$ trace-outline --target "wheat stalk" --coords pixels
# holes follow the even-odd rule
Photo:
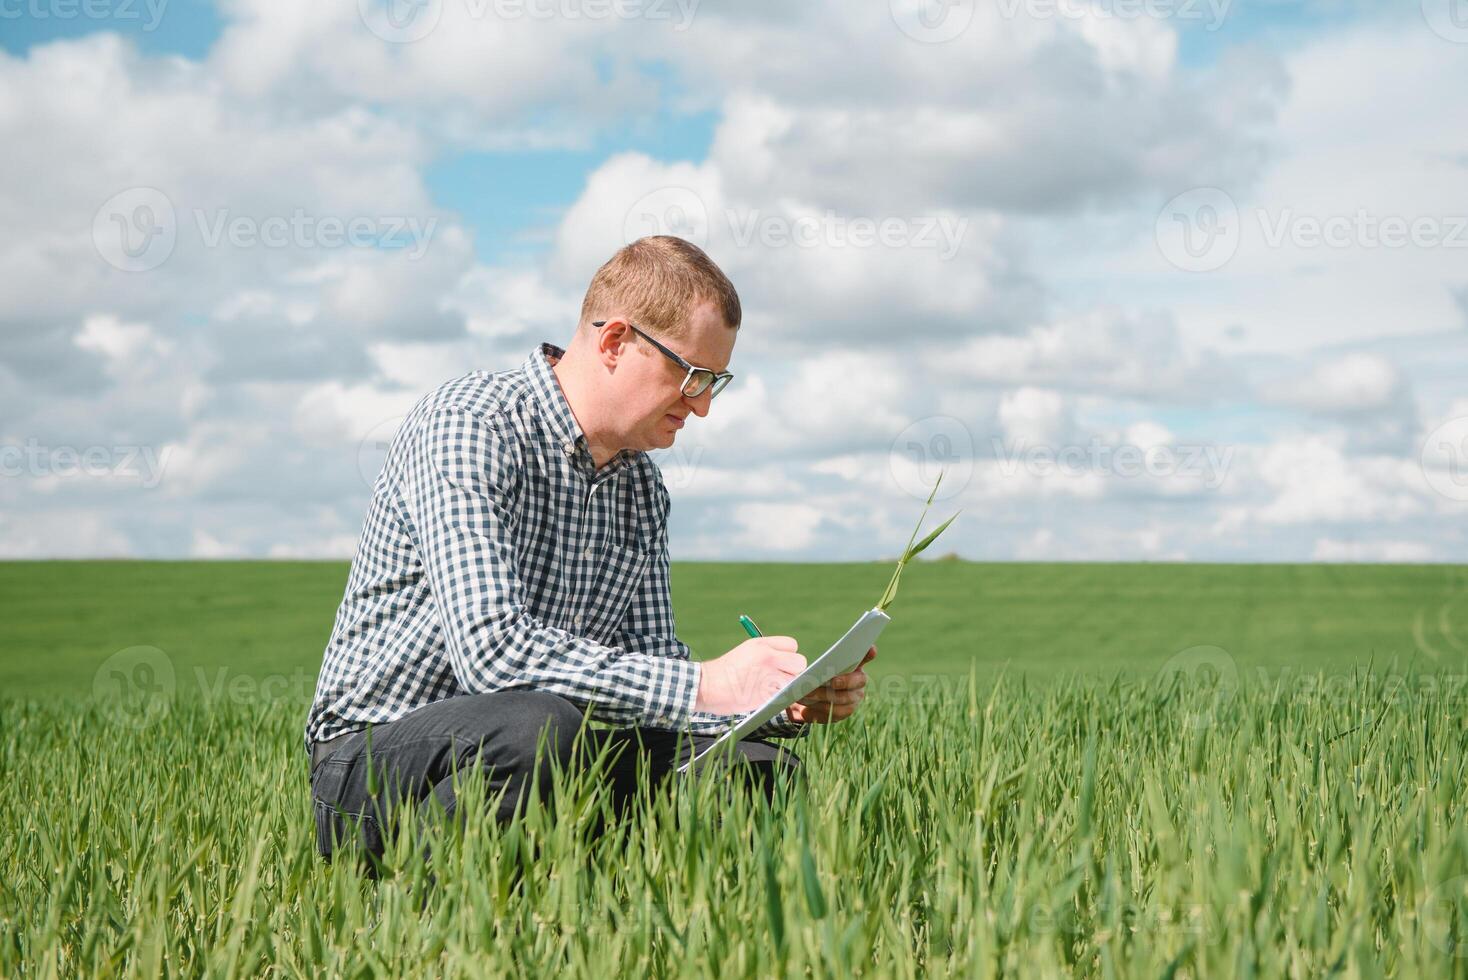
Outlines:
[[[925,504],[923,511],[881,599],[875,608],[883,612],[895,598],[902,571],[910,560],[927,548],[952,522],[961,511],[956,512],[914,546],[913,542],[941,483],[944,471],[940,471],[939,475]]]

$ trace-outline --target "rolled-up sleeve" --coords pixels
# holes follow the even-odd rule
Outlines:
[[[460,408],[442,408],[424,415],[406,448],[401,484],[402,507],[437,610],[454,678],[466,692],[477,693],[518,689],[554,692],[588,709],[590,717],[610,724],[681,730],[692,721],[700,671],[667,627],[666,637],[657,629],[615,646],[599,643],[540,621],[527,610],[515,545],[519,495],[525,491],[523,448],[497,415],[480,416]]]

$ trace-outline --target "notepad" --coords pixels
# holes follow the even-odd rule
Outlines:
[[[746,716],[677,771],[684,772],[696,761],[751,734],[772,717],[840,674],[848,672],[859,665],[890,619],[886,613],[876,608],[866,612],[849,628],[847,632],[819,657],[809,663],[804,671],[792,679],[758,708]]]

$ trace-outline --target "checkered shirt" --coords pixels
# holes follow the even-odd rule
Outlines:
[[[670,593],[667,521],[670,499],[658,468],[645,452],[624,450],[599,469],[550,365],[565,351],[544,343],[516,370],[472,373],[438,387],[419,401],[398,430],[376,483],[345,591],[325,653],[305,731],[308,744],[400,718],[415,708],[456,695],[511,690],[553,691],[588,710],[588,717],[611,725],[718,734],[738,717],[694,711],[701,668],[676,637]],[[782,711],[755,734],[796,738],[809,730]]]

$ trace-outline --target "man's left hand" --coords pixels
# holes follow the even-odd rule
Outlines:
[[[791,720],[798,723],[830,723],[840,721],[851,716],[864,697],[867,676],[861,668],[876,656],[877,648],[874,644],[856,667],[845,673],[837,675],[824,685],[814,690],[787,709]]]

